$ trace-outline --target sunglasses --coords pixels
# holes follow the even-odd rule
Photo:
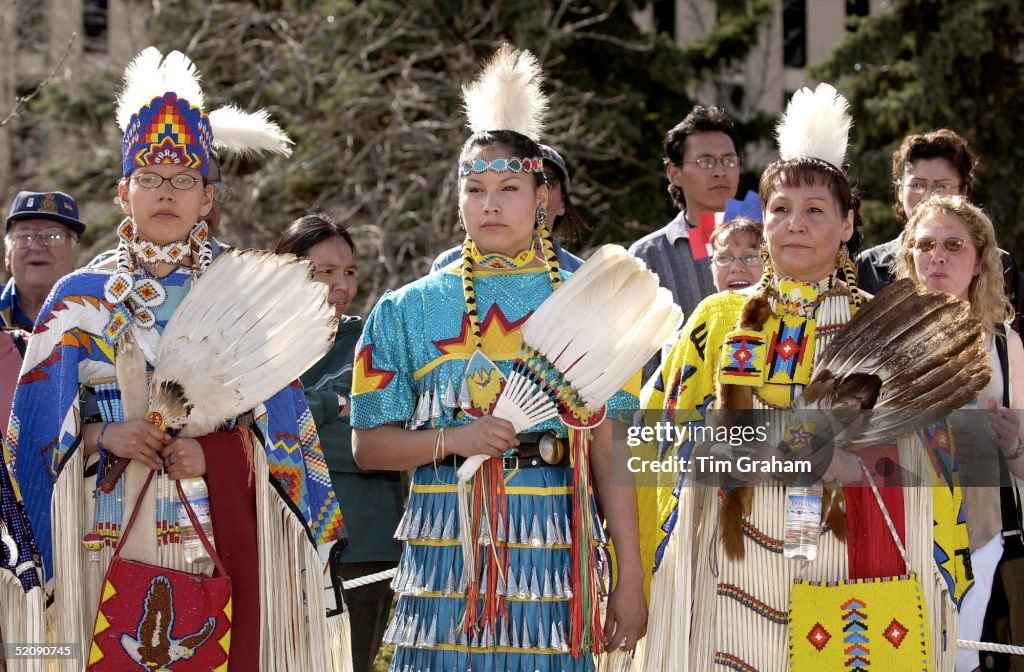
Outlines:
[[[964,239],[957,237],[948,237],[941,241],[930,238],[924,238],[916,239],[913,244],[913,248],[918,251],[924,253],[933,252],[937,245],[941,243],[942,247],[947,251],[954,254],[961,252],[965,248],[966,242]]]

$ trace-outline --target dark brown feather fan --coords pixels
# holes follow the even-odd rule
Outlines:
[[[852,426],[835,438],[838,444],[850,444],[854,449],[913,433],[939,420],[974,399],[988,383],[991,376],[980,322],[970,314],[970,306],[945,293],[926,291],[910,279],[903,279],[889,286],[861,308],[816,361],[813,379],[793,405],[794,410],[872,409],[870,421]]]

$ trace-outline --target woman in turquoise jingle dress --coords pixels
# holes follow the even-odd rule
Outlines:
[[[527,671],[593,670],[593,646],[574,651],[570,641],[587,620],[569,615],[573,581],[572,548],[580,535],[573,528],[572,469],[548,463],[537,455],[537,432],[548,432],[564,440],[568,429],[558,420],[546,421],[517,436],[511,422],[476,411],[489,408],[500,391],[498,380],[471,358],[480,350],[507,376],[521,344],[519,328],[568,274],[560,270],[547,232],[541,153],[534,140],[511,130],[477,132],[466,142],[460,158],[459,209],[467,234],[461,262],[384,295],[370,316],[355,360],[352,403],[355,460],[363,469],[415,469],[408,508],[396,534],[405,543],[394,587],[401,597],[384,640],[397,646],[391,668],[400,672],[457,669]],[[593,430],[592,467],[605,518],[616,546],[617,582],[609,599],[604,628],[605,648],[631,650],[645,630],[646,614],[639,560],[636,500],[623,455],[612,453],[610,420]],[[466,609],[472,589],[463,579],[456,469],[463,459],[480,453],[495,458],[518,451],[518,458],[504,458],[504,509],[499,509],[496,539],[473,539],[485,549],[475,578],[480,587],[479,605],[488,603],[488,575],[499,569],[496,592],[505,599],[506,612],[474,625]],[[621,390],[608,404],[609,416],[636,405],[636,396]],[[591,516],[595,538],[603,536],[596,516]],[[507,564],[494,561],[507,548]]]

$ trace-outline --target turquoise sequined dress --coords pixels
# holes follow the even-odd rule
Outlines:
[[[427,464],[416,469],[406,511],[395,535],[404,542],[398,573],[392,584],[400,599],[384,640],[396,646],[391,669],[400,672],[442,672],[471,669],[482,672],[553,672],[594,670],[594,662],[589,654],[575,660],[569,653],[569,601],[571,593],[572,469],[546,466],[506,471],[507,518],[499,518],[497,539],[508,542],[509,573],[498,581],[498,590],[506,596],[507,615],[498,617],[494,633],[487,629],[468,636],[461,631],[465,602],[455,469]],[[356,355],[352,404],[352,427],[363,430],[394,422],[414,430],[454,426],[470,422],[459,407],[467,401],[463,383],[467,362],[475,351],[459,274],[454,266],[384,295],[370,316]],[[507,375],[522,341],[518,329],[552,291],[546,268],[494,272],[474,272],[484,353]],[[609,403],[609,411],[636,408],[636,396],[620,391]],[[556,419],[536,426],[527,431],[549,430],[563,438],[568,432]],[[490,557],[481,567],[481,586],[486,586],[485,573],[495,570]],[[595,521],[595,539],[604,539]]]

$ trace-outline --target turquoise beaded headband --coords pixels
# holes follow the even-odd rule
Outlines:
[[[511,158],[499,157],[489,161],[479,158],[472,160],[465,160],[459,163],[459,176],[463,177],[475,173],[480,173],[490,170],[497,172],[510,172],[517,173],[524,172],[539,173],[543,172],[543,159],[539,157],[522,159],[515,157]]]

